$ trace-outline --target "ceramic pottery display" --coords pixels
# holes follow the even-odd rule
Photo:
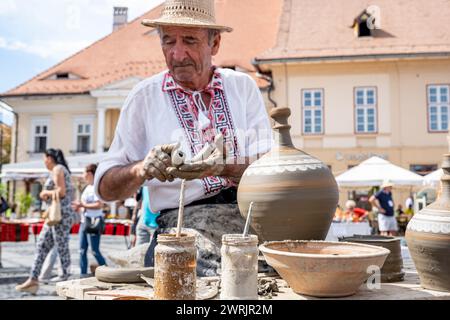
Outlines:
[[[289,132],[291,127],[287,120],[290,115],[290,108],[273,108],[270,115],[275,121],[274,129],[277,143],[270,152],[251,164],[244,173],[238,188],[238,202],[241,214],[246,218],[250,203],[254,202],[252,213],[252,226],[261,241],[287,240],[325,240],[335,212],[339,197],[337,184],[333,175],[329,168],[319,160],[294,147]]]
[[[364,244],[378,246],[383,247],[387,249],[391,252],[387,258],[381,270],[381,282],[399,282],[404,280],[404,272],[402,271],[403,265],[403,261],[401,253],[401,249],[400,238],[390,237],[386,236],[370,235],[356,235],[352,237],[347,237],[339,238],[339,241],[359,243]]]
[[[422,287],[433,290],[450,292],[450,154],[445,154],[442,166],[444,174],[441,180],[442,184],[442,194],[436,201],[422,210],[412,218],[407,227],[406,234],[406,240],[412,258],[419,275]]]
[[[390,252],[389,250],[381,247],[353,243],[341,242],[306,241],[278,241],[265,243],[260,246],[260,250],[264,255],[268,264],[272,266],[296,293],[317,297],[343,297],[355,294],[359,288],[371,275],[370,270],[375,267],[381,268]]]

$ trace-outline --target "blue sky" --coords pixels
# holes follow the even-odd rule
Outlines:
[[[0,94],[28,80],[69,56],[108,34],[112,31],[113,6],[125,6],[129,8],[129,21],[141,15],[163,1],[159,0],[0,0]]]

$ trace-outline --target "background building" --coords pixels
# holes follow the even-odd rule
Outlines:
[[[234,33],[223,35],[223,45],[215,61],[217,65],[247,72],[256,79],[265,96],[268,108],[272,107],[271,99],[280,106],[289,106],[292,110],[292,134],[295,145],[325,161],[336,175],[372,156],[377,155],[405,168],[424,175],[439,166],[442,154],[449,151],[447,138],[449,122],[450,80],[450,0],[375,0],[342,0],[338,1],[316,0],[216,0],[216,9],[219,21],[234,28]],[[113,33],[20,86],[0,95],[19,115],[19,138],[17,142],[18,161],[25,161],[39,157],[41,152],[49,147],[61,147],[66,154],[102,152],[110,146],[122,104],[132,87],[144,78],[162,71],[165,67],[158,36],[154,30],[143,27],[140,23],[143,18],[156,18],[161,10],[161,5],[136,20],[126,24],[126,9],[115,10]],[[273,86],[257,75],[256,71],[273,78]]]
[[[310,0],[294,1],[286,0],[277,39],[277,46],[259,55],[255,61],[263,71],[271,73],[274,79],[273,98],[279,105],[291,107],[293,112],[290,121],[293,126],[292,132],[296,145],[317,156],[330,165],[336,174],[342,172],[373,155],[378,155],[394,163],[423,174],[437,167],[443,153],[447,152],[448,117],[450,96],[450,24],[446,23],[450,12],[450,1],[438,0],[431,3],[425,0],[403,1],[380,0],[374,1],[349,0],[343,1]]]
[[[99,153],[108,149],[112,141],[121,108],[130,90],[140,81],[166,69],[165,63],[160,46],[160,40],[156,30],[141,25],[141,21],[146,18],[150,19],[158,17],[163,7],[159,6],[127,24],[126,8],[114,8],[113,33],[19,86],[0,95],[1,99],[14,108],[19,115],[18,141],[13,141],[13,146],[17,147],[18,162],[40,159],[44,150],[50,147],[60,148],[68,155],[76,155],[86,153]],[[256,78],[256,69],[250,62],[258,54],[274,46],[278,27],[278,18],[281,14],[282,0],[228,0],[216,2],[217,19],[235,28],[234,32],[222,35],[222,47],[219,54],[213,61],[216,65],[246,72],[256,79],[263,91],[269,82]]]

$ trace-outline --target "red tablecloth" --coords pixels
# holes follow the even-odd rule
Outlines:
[[[119,223],[106,223],[105,226],[105,230],[103,234],[106,235],[111,235],[126,236],[130,234],[130,226],[128,225],[123,224]],[[34,235],[38,235],[41,231],[43,227],[44,223],[39,223],[37,224],[33,224],[32,227],[32,232]],[[73,225],[71,230],[71,234],[78,234],[80,226],[80,224],[76,224],[74,225]]]
[[[19,223],[0,223],[0,242],[24,242],[28,241],[29,231],[29,224]]]

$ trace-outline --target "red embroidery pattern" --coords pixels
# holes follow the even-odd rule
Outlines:
[[[171,98],[173,108],[190,144],[192,154],[195,155],[203,148],[206,142],[210,140],[217,133],[222,133],[224,138],[224,142],[227,147],[228,157],[232,157],[237,158],[239,154],[237,140],[235,133],[233,121],[229,108],[223,87],[223,81],[220,74],[216,71],[211,82],[205,91],[209,91],[212,95],[212,100],[211,107],[208,113],[213,126],[212,130],[201,130],[198,126],[198,112],[193,101],[192,95],[184,90],[176,84],[170,73],[166,74],[163,84],[163,91],[168,93]],[[227,187],[234,185],[229,179],[218,177],[208,177],[203,179],[203,183],[205,191],[205,195],[216,193]],[[214,135],[212,135],[210,131],[214,131]]]

